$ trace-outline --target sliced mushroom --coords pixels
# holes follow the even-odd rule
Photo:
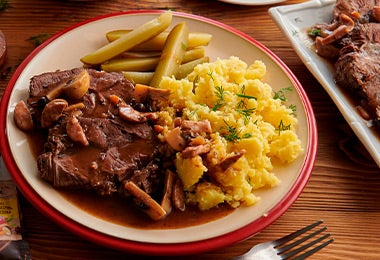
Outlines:
[[[75,99],[79,99],[83,97],[88,90],[90,86],[90,76],[87,70],[83,70],[78,74],[71,80],[66,83],[63,87],[63,90],[65,94],[68,98]]]
[[[16,104],[14,111],[14,120],[16,124],[21,130],[26,131],[30,131],[34,129],[34,123],[32,118],[31,113],[25,102],[22,100]]]
[[[157,119],[158,117],[156,113],[152,112],[141,112],[136,110],[131,106],[126,104],[122,104],[120,105],[119,106],[119,113],[118,113],[121,118],[127,121],[137,123],[143,123],[149,121],[147,120],[153,121]]]
[[[40,98],[45,100],[48,102],[64,94],[69,98],[72,99],[81,99],[88,90],[90,85],[90,76],[86,69],[84,70],[78,74],[71,79],[67,81],[66,80],[58,84],[48,92],[45,96]]]
[[[80,102],[81,103],[77,103],[69,105],[65,110],[66,114],[68,112],[72,112],[83,109],[84,107],[85,109],[85,107],[84,103]]]
[[[134,90],[134,96],[137,103],[142,103],[146,101],[147,99],[156,100],[167,100],[169,95],[170,95],[170,90],[156,88],[141,84],[136,84]]]
[[[68,106],[68,102],[66,100],[62,99],[55,99],[51,101],[45,106],[45,107],[42,112],[41,119],[41,125],[43,128],[47,128],[53,125],[61,116],[63,112],[66,108]]]
[[[247,151],[243,149],[240,151],[234,152],[234,153],[228,156],[221,161],[217,166],[223,171],[225,171],[230,167],[243,156],[246,152]]]
[[[323,45],[327,45],[332,43],[340,39],[346,35],[351,31],[349,27],[345,25],[341,25],[329,35],[328,36],[321,39],[321,44]]]
[[[83,129],[78,120],[75,116],[72,116],[68,121],[66,125],[66,130],[67,134],[70,138],[72,140],[75,142],[77,142],[85,146],[87,146],[90,144],[89,143]]]
[[[182,181],[178,178],[176,178],[176,179],[173,186],[172,197],[173,207],[179,210],[184,211],[186,208],[185,200],[185,196]]]
[[[129,193],[147,207],[145,208],[147,209],[141,209],[154,220],[160,220],[166,217],[167,213],[166,212],[151,196],[141,189],[134,183],[130,181],[125,183],[125,188]]]
[[[58,84],[58,85],[51,89],[49,91],[44,97],[39,98],[42,99],[46,101],[45,103],[50,101],[54,99],[59,97],[59,96],[63,94],[63,87],[65,86],[66,82],[65,82]]]
[[[169,145],[171,147],[175,150],[177,151],[181,151],[185,148],[186,144],[186,140],[182,137],[181,133],[181,129],[178,127],[176,127],[171,130],[168,131],[165,136],[166,141]]]
[[[165,210],[167,214],[170,214],[172,210],[172,193],[174,184],[175,176],[173,172],[169,170],[166,170],[165,173],[165,182],[162,200],[161,203],[161,207]]]

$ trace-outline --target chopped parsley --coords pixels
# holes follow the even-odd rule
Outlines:
[[[309,36],[315,37],[320,36],[321,36],[321,31],[320,29],[312,28],[309,32]]]

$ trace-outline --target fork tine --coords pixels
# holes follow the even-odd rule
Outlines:
[[[293,260],[302,260],[320,250],[326,246],[334,241],[334,239],[332,238],[327,241],[326,241],[318,246],[294,258]]]
[[[285,254],[281,255],[282,259],[288,259],[288,258],[293,256],[306,249],[321,241],[322,241],[327,238],[332,234],[328,233],[323,236],[310,242],[309,243],[302,246],[296,249]],[[331,239],[330,239],[326,245],[332,242],[333,241],[329,242]],[[301,258],[298,259],[304,259],[304,256],[303,258],[300,256]],[[320,247],[323,248],[324,246]]]
[[[280,246],[283,244],[296,238],[300,235],[310,230],[324,222],[321,220],[318,221],[307,226],[292,233],[286,236],[281,238],[274,241],[276,247]]]
[[[328,228],[324,227],[302,238],[297,240],[290,244],[280,248],[276,248],[279,254],[288,250],[296,246],[313,237],[326,230]]]

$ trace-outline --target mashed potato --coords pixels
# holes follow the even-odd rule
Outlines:
[[[165,126],[161,137],[165,140],[165,133],[173,128],[173,118],[179,115],[184,119],[196,121],[207,120],[211,123],[212,133],[205,136],[211,145],[210,151],[202,156],[198,155],[192,158],[183,158],[181,152],[177,152],[175,159],[176,170],[184,186],[187,203],[197,205],[200,209],[205,210],[216,206],[222,203],[227,203],[233,207],[254,205],[259,199],[253,192],[258,189],[274,187],[280,183],[273,170],[273,161],[283,164],[292,163],[303,151],[300,141],[296,133],[297,121],[294,110],[289,108],[280,98],[276,98],[273,89],[262,80],[266,73],[265,63],[256,60],[252,65],[248,65],[237,57],[232,57],[228,59],[219,59],[212,63],[207,63],[197,66],[194,71],[182,80],[167,77],[161,82],[160,88],[170,89],[169,106],[160,113]],[[225,170],[221,170],[218,164],[225,158],[240,151],[246,152],[232,166]]]

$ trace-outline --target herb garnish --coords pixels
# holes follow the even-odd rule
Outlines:
[[[280,135],[282,131],[290,130],[291,126],[291,124],[287,125],[284,125],[283,121],[281,119],[279,125],[276,129],[279,133],[279,135]]]
[[[31,36],[28,40],[32,41],[34,43],[35,47],[39,46],[41,44],[50,37],[50,35],[46,33],[42,34],[40,34],[33,36]]]
[[[283,88],[276,92],[274,92],[274,96],[273,99],[279,99],[284,102],[288,100],[287,99],[285,95],[287,92],[291,92],[292,90],[292,88],[290,87],[287,87]]]
[[[237,130],[237,126],[233,126],[229,125],[224,119],[224,122],[226,126],[224,127],[222,127],[222,129],[226,129],[228,133],[226,135],[222,135],[226,140],[234,143],[241,139],[244,139],[249,138],[253,135],[250,133],[246,133],[239,137],[240,131]]]
[[[228,141],[235,142],[240,139],[239,137],[239,133],[236,126],[235,127],[231,126],[225,121],[224,122],[226,125],[226,127],[225,127],[228,133],[229,134],[222,136]]]
[[[6,0],[0,0],[0,11],[6,10],[5,9],[8,5],[8,1]]]
[[[296,105],[292,104],[290,106],[289,104],[289,109],[293,110],[292,111],[292,115],[295,116],[296,116]]]
[[[247,124],[249,121],[250,117],[254,111],[256,109],[254,108],[248,108],[245,101],[247,99],[253,99],[257,100],[257,98],[253,96],[247,95],[245,93],[245,87],[244,84],[241,88],[241,93],[237,93],[236,95],[241,98],[243,99],[239,101],[237,105],[236,111],[242,115],[244,119],[244,123]]]
[[[212,109],[214,111],[218,110],[220,108],[224,105],[225,105],[224,97],[225,93],[223,86],[215,86],[215,90],[214,92],[217,98],[218,98],[215,104]]]
[[[274,99],[279,99],[284,102],[286,102],[288,100],[286,96],[284,95],[288,92],[291,92],[292,90],[292,88],[291,87],[281,88],[278,92],[274,92],[273,100]],[[290,106],[289,104],[289,109],[293,110],[292,111],[292,115],[296,116],[296,105],[292,104]]]
[[[257,98],[249,95],[246,95],[242,93],[237,93],[236,95],[239,97],[249,99],[253,99],[257,100]]]
[[[212,108],[212,111],[215,111],[222,107],[225,103],[224,99],[225,91],[223,87],[224,86],[215,86],[215,89],[214,94],[216,95],[217,99],[216,103],[215,104]],[[208,76],[214,81],[213,74],[212,70],[211,72],[208,72]]]
[[[309,31],[309,35],[313,37],[321,36],[321,30],[319,29],[314,28]]]

